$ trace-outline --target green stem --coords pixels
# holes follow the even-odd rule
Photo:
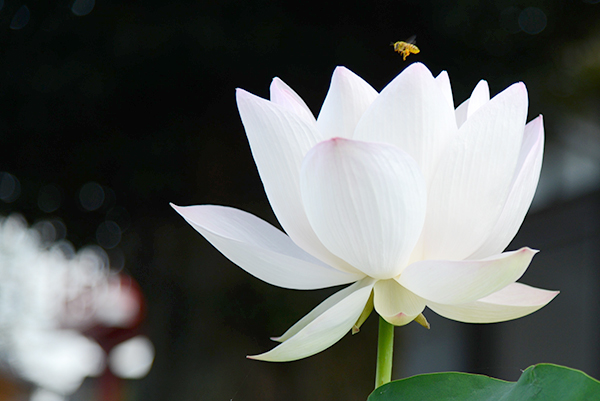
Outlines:
[[[394,327],[380,316],[379,321],[378,348],[377,355],[376,375],[375,388],[391,381],[392,366],[393,358],[393,349]]]

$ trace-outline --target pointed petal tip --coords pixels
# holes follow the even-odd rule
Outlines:
[[[333,75],[340,74],[351,73],[351,70],[344,66],[336,66],[334,70],[334,71]]]
[[[278,337],[270,337],[270,340],[277,342],[281,342],[281,340],[279,340],[283,337],[280,336]]]
[[[358,333],[359,331],[360,333],[360,328],[355,325],[355,326],[352,327],[351,334],[354,335]]]
[[[540,250],[535,249],[528,247],[524,247],[520,249],[516,252],[522,253],[531,254],[532,256],[540,252]]]
[[[241,88],[236,88],[236,101],[238,102],[247,100],[255,98],[261,99],[263,99]]]

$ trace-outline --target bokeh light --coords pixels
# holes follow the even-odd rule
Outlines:
[[[46,185],[41,188],[38,195],[38,205],[41,210],[46,213],[51,213],[59,209],[62,199],[61,190],[55,185],[49,184],[51,185]]]
[[[19,180],[13,175],[9,173],[5,172],[0,172],[0,199],[6,203],[10,203],[14,201],[19,198],[21,192],[21,188]]]
[[[95,0],[75,0],[71,8],[71,10],[75,15],[80,16],[84,16],[90,13],[93,9],[95,5]]]
[[[134,379],[141,378],[147,375],[151,368],[154,358],[154,348],[152,342],[145,336],[136,336],[116,346],[109,354],[108,362],[112,372],[121,378]]]
[[[113,221],[107,220],[109,221],[102,222],[98,227],[96,231],[96,240],[100,246],[106,249],[111,249],[117,246],[121,239],[121,229],[118,224]]]
[[[79,200],[81,205],[85,210],[90,211],[94,211],[100,208],[104,202],[105,198],[105,192],[102,186],[95,182],[89,182],[82,186],[79,192]]]
[[[30,13],[29,9],[26,5],[22,5],[17,11],[14,15],[11,21],[10,25],[10,29],[17,30],[24,28],[28,23],[30,19]]]
[[[519,15],[518,20],[519,25],[522,30],[527,33],[533,35],[537,34],[541,32],[546,28],[547,22],[547,17],[545,13],[540,9],[536,7],[528,7],[523,10]]]

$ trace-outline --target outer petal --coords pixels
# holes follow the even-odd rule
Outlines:
[[[473,91],[469,99],[467,115],[467,119],[471,117],[478,109],[490,100],[489,87],[487,81],[481,80],[476,86]]]
[[[519,318],[534,312],[541,308],[550,302],[559,292],[539,289],[518,283],[513,283],[501,290],[477,301],[459,305],[447,305],[428,302],[427,306],[440,315],[453,320],[469,323],[492,323],[505,321]]]
[[[456,123],[459,128],[463,125],[467,118],[469,99],[467,99],[456,108],[455,113]]]
[[[490,100],[489,91],[489,87],[486,81],[482,80],[476,85],[472,93],[471,97],[458,106],[455,112],[457,126],[460,128],[467,119],[470,116],[485,103]],[[471,105],[469,104],[474,103]]]
[[[304,161],[301,174],[301,186],[302,198],[309,221],[323,244],[333,253],[371,277],[385,279],[393,277],[400,273],[420,234],[425,214],[426,195],[424,181],[414,160],[401,150],[392,145],[361,142],[339,138],[335,138],[319,144],[308,153]]]
[[[447,71],[442,71],[435,79],[441,91],[451,107],[454,108],[454,103],[451,86],[449,78]]]
[[[359,140],[383,142],[396,145],[414,158],[418,163],[427,182],[432,174],[439,160],[440,155],[447,145],[449,140],[456,135],[457,129],[453,109],[439,85],[425,66],[419,63],[414,63],[408,67],[388,85],[384,89],[359,121],[353,138]]]
[[[543,119],[541,115],[526,126],[521,150],[511,189],[499,219],[485,242],[469,259],[479,259],[502,252],[506,248],[517,232],[523,221],[533,199],[540,175],[543,155],[544,137]]]
[[[317,126],[324,139],[336,137],[352,138],[356,125],[364,112],[376,98],[378,94],[368,83],[348,69],[344,67],[337,67],[333,74],[330,87],[318,117],[317,122]]]
[[[377,281],[374,287],[374,306],[379,315],[392,324],[398,326],[406,325],[416,318],[425,309],[425,300],[405,288],[392,279]]]
[[[272,82],[270,88],[270,94],[271,102],[281,106],[293,112],[304,119],[309,124],[315,124],[315,120],[314,116],[308,107],[299,95],[279,78],[275,77]]]
[[[328,266],[299,248],[288,236],[264,221],[250,214],[237,209],[220,206],[207,205],[183,207],[171,206],[214,246],[229,259],[247,272],[264,281],[277,286],[293,289],[310,289],[323,288],[353,282],[365,275],[345,273]]]
[[[268,361],[290,361],[308,357],[324,350],[340,340],[353,326],[361,314],[372,291],[374,280],[366,278],[344,290],[346,296],[342,299],[336,294],[329,298],[336,298],[334,303],[328,299],[324,303],[331,307],[324,311],[319,310],[319,316],[309,314],[310,318],[305,321],[301,320],[298,324],[302,323],[290,338],[270,351],[259,355],[248,357],[254,359]]]
[[[356,283],[341,290],[332,295],[320,304],[291,327],[280,337],[272,337],[271,340],[279,342],[284,342],[295,335],[321,315],[335,305],[350,295],[358,289],[365,285],[367,281],[372,284],[376,280],[368,278],[366,278],[361,281]]]
[[[524,85],[520,83],[510,87],[477,110],[460,128],[459,136],[452,141],[440,162],[429,188],[427,218],[424,230],[424,259],[438,259],[461,260],[472,254],[485,240],[496,223],[508,196],[520,151],[527,110],[527,93]]]
[[[320,243],[307,220],[301,200],[299,185],[299,172],[303,157],[321,138],[315,126],[307,123],[306,119],[284,107],[273,103],[242,90],[238,89],[236,94],[239,111],[261,179],[273,210],[283,228],[297,245],[328,264],[349,271],[353,271],[352,267],[333,255]]]
[[[477,261],[441,261],[427,260],[413,263],[407,267],[397,280],[403,286],[426,300],[437,303],[455,305],[474,301],[498,291],[519,279],[526,270],[536,251],[529,248],[523,248],[517,251],[508,252],[489,258]]]

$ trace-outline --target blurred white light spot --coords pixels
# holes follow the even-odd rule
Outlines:
[[[105,198],[105,194],[104,190],[101,185],[95,182],[89,182],[82,186],[79,192],[79,199],[81,204],[83,208],[89,211],[94,211],[101,207],[103,203]]]
[[[93,9],[95,5],[95,0],[75,0],[71,8],[71,10],[75,15],[80,16],[84,16],[90,13]]]
[[[523,10],[519,15],[518,21],[519,25],[523,31],[529,34],[537,34],[543,31],[547,24],[547,17],[545,13],[540,9],[535,7],[528,7]]]
[[[146,336],[137,336],[118,345],[113,348],[109,355],[108,362],[111,371],[118,377],[129,379],[137,379],[146,376],[150,370],[152,366],[154,358],[154,348],[152,343]]]
[[[139,295],[131,284],[128,284],[118,276],[111,278],[105,292],[103,298],[101,298],[96,311],[96,318],[106,326],[115,327],[122,327],[124,328],[131,327],[135,324],[140,312],[140,302]]]
[[[64,401],[67,399],[64,396],[47,390],[45,389],[37,388],[32,394],[29,401]]]
[[[30,12],[27,6],[23,4],[17,11],[14,15],[11,21],[10,25],[10,29],[17,30],[21,29],[25,27],[29,21],[30,17]]]
[[[37,329],[21,330],[20,335],[15,336],[15,350],[19,356],[17,362],[21,375],[31,381],[41,386],[58,393],[69,394],[76,390],[86,376],[95,376],[101,373],[104,367],[104,353],[98,344],[72,330],[51,330],[45,331]]]
[[[121,230],[118,224],[112,221],[105,221],[99,225],[96,231],[96,240],[100,246],[106,249],[111,249],[117,246],[121,239]]]
[[[6,203],[10,203],[16,200],[20,195],[20,183],[18,179],[10,173],[4,172],[0,172],[0,199]]]
[[[53,185],[46,185],[40,189],[38,196],[38,205],[41,211],[48,213],[51,213],[55,211],[60,207],[61,203],[61,192],[57,186]]]

